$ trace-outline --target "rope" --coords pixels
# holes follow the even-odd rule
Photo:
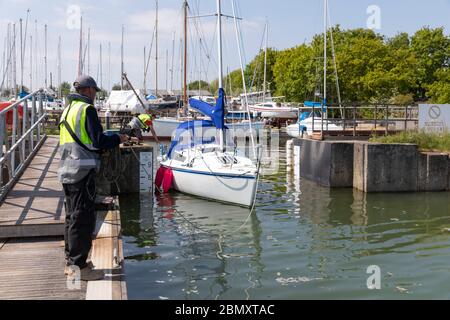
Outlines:
[[[119,147],[109,150],[110,155],[106,164],[102,165],[100,176],[107,181],[115,184],[119,193],[120,193],[120,190],[118,182],[121,176],[123,170],[121,154]]]

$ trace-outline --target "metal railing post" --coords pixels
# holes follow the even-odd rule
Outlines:
[[[36,106],[36,97],[34,94],[32,98],[31,115],[31,120],[30,124],[32,128],[35,123],[36,119],[36,112],[35,114]],[[30,145],[30,149],[33,150],[34,150],[34,134],[35,130],[33,130],[31,134]]]
[[[29,99],[25,100],[22,108],[23,112],[22,119],[23,117],[22,126],[22,131],[21,135],[23,135],[27,132],[28,112],[28,100]],[[26,138],[22,141],[22,153],[21,163],[23,163],[25,161],[27,152],[26,151],[26,143],[28,139],[28,137],[24,137]]]
[[[315,127],[315,110],[314,108],[315,106],[313,102],[312,109],[312,128],[311,137],[314,133]]]
[[[43,104],[43,95],[42,90],[39,94],[39,103],[38,114],[38,118],[41,118],[42,114]],[[37,127],[37,141],[39,142],[41,138],[41,128],[42,124],[39,124]]]
[[[408,105],[406,105],[405,108],[405,132],[407,131],[408,125]]]
[[[17,139],[16,139],[18,120],[18,108],[19,107],[15,106],[12,111],[13,113],[13,119],[12,132],[11,141],[12,139],[11,145],[13,145],[15,144]],[[14,151],[11,155],[11,169],[13,176],[15,172],[15,162],[16,160],[15,153]]]
[[[4,153],[5,141],[5,137],[7,137],[7,130],[6,126],[5,117],[2,113],[0,116],[0,158],[3,158]],[[4,185],[3,177],[3,173],[4,163],[1,163],[0,166],[0,186],[3,187]]]
[[[389,133],[389,107],[386,103],[385,107],[386,105],[386,116],[385,121],[386,119],[386,124],[385,135],[388,135]]]
[[[374,128],[376,131],[377,127],[377,123],[378,111],[378,107],[377,109],[378,105],[376,103],[375,105],[374,110],[375,115],[374,120],[375,118],[374,123]]]

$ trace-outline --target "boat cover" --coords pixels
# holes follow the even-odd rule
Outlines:
[[[225,92],[221,87],[219,90],[219,96],[216,102],[216,106],[211,106],[211,105],[203,101],[195,99],[189,99],[190,107],[197,110],[206,116],[210,117],[214,126],[218,129],[225,129],[224,114],[224,109],[226,104],[225,97]]]
[[[118,91],[112,90],[106,102],[106,107],[110,109],[113,112],[129,112],[135,114],[146,113],[147,111],[142,106],[138,99],[132,90],[116,90]],[[146,106],[146,109],[148,109],[148,105],[147,101],[142,93],[138,90],[136,91]]]

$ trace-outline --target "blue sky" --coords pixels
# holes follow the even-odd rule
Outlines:
[[[121,25],[125,26],[126,33],[125,50],[125,68],[136,87],[142,87],[143,79],[143,54],[144,46],[150,47],[155,18],[155,1],[143,0],[99,0],[95,1],[77,0],[70,1],[44,0],[0,0],[0,58],[3,58],[4,42],[8,22],[18,22],[19,18],[26,19],[26,9],[31,9],[28,36],[32,33],[34,38],[34,20],[38,20],[38,84],[43,85],[43,25],[48,23],[48,68],[56,82],[57,40],[61,34],[63,46],[62,79],[72,82],[75,77],[79,42],[79,30],[69,27],[73,15],[67,12],[70,5],[79,6],[82,12],[86,35],[88,25],[91,29],[91,54],[90,73],[97,78],[99,66],[99,44],[103,45],[103,86],[107,88],[109,83],[108,66],[108,42],[111,42],[111,85],[120,81],[120,51]],[[249,61],[259,50],[265,22],[269,20],[269,46],[281,49],[293,46],[311,40],[313,35],[323,31],[323,0],[283,0],[273,1],[237,0],[238,14],[242,17],[241,30],[244,41],[245,61]],[[367,27],[368,14],[367,9],[371,4],[380,7],[381,21],[381,28],[376,31],[389,37],[403,31],[412,33],[424,26],[444,26],[448,34],[450,26],[450,0],[329,0],[332,24],[338,23],[344,28]],[[160,31],[159,54],[160,58],[158,87],[166,88],[166,51],[168,55],[168,69],[172,67],[172,43],[175,31],[175,50],[173,69],[173,82],[168,71],[167,86],[176,88],[180,86],[179,48],[180,44],[181,12],[182,0],[159,0]],[[213,18],[203,18],[195,27],[192,19],[190,24],[189,79],[207,78],[210,82],[217,74],[217,62],[215,40],[215,22]],[[234,69],[239,66],[238,53],[232,20],[224,20],[224,69]],[[190,5],[192,14],[208,14],[215,11],[216,0],[191,0]],[[151,67],[147,81],[151,87],[155,87],[155,52],[153,47]],[[25,65],[25,86],[29,83],[29,54],[27,49]],[[231,0],[222,0],[224,13],[232,15]],[[195,30],[201,31],[204,50],[198,50],[199,36]],[[207,59],[206,52],[211,52],[211,58]]]

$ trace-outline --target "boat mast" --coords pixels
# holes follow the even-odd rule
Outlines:
[[[108,90],[111,91],[111,44],[112,43],[108,42]]]
[[[187,15],[188,5],[187,0],[185,0],[184,3],[184,64],[183,73],[184,71],[183,78],[183,104],[186,112],[188,107],[187,86]]]
[[[173,33],[172,50],[171,67],[171,79],[170,81],[171,83],[170,88],[172,94],[173,92],[173,84],[174,66],[174,62],[175,38],[175,32]]]
[[[90,75],[90,51],[91,47],[90,42],[90,38],[91,30],[89,26],[88,31],[87,48],[87,74]]]
[[[147,59],[146,50],[146,46],[144,46],[144,64],[143,73],[144,71],[143,76],[143,91],[145,95],[147,94],[146,89],[146,63]]]
[[[102,44],[100,44],[100,87],[103,91],[103,65],[102,48]]]
[[[267,72],[267,60],[268,42],[268,21],[266,21],[266,25],[265,29],[266,35],[265,49],[264,64],[264,71],[263,90],[263,102],[267,101],[266,100],[266,90]]]
[[[32,76],[33,70],[33,38],[31,34],[30,37],[30,71],[29,75],[30,81],[30,92],[33,92],[33,74]]]
[[[48,88],[47,71],[47,23],[45,26],[45,42],[44,40],[45,46],[45,55],[44,60],[45,68],[44,66],[45,72],[45,86],[46,90]]]
[[[23,26],[22,28],[23,23],[22,19],[19,20],[20,26],[20,53],[21,71],[20,86],[20,90],[18,91],[22,92],[23,90],[23,85],[24,65],[24,56],[23,37]]]
[[[37,20],[35,20],[35,48],[34,52],[35,52],[34,56],[35,72],[35,76],[34,78],[36,83],[38,83],[38,49],[37,51],[38,45],[38,35]],[[36,85],[37,88],[40,85]]]
[[[17,25],[13,24],[13,34],[12,53],[13,62],[12,65],[12,74],[13,88],[14,98],[17,98],[17,74],[16,69],[17,67],[16,62],[17,64],[16,57],[16,26]]]
[[[166,91],[168,91],[168,51],[166,48]]]
[[[218,78],[219,89],[223,89],[223,69],[222,48],[222,21],[221,4],[221,0],[217,0],[217,18],[218,40],[218,72],[219,80]],[[221,150],[224,150],[224,132],[223,128],[221,129],[220,130],[220,146]]]
[[[324,35],[323,33],[324,39],[324,81],[323,96],[323,100],[321,114],[321,136],[323,140],[323,128],[324,110],[324,108],[326,113],[327,98],[327,86],[326,88],[327,82],[327,29],[328,25],[327,20],[328,4],[328,0],[324,0]],[[325,117],[327,118],[327,114]]]
[[[242,54],[241,44],[242,40],[239,35],[240,35],[238,28],[237,18],[236,13],[235,4],[234,0],[231,1],[233,13],[233,17],[235,29],[237,45],[238,49],[240,65],[241,74],[243,86],[244,102],[246,109],[247,115],[249,120],[249,124],[250,134],[254,158],[257,159],[257,154],[255,146],[255,140],[254,140],[252,124],[250,112],[248,106],[248,99],[247,88],[245,79],[244,66]]]
[[[334,42],[333,35],[333,30],[331,22],[330,13],[328,9],[328,23],[330,27],[330,36],[331,44],[333,59],[334,69],[335,73],[336,83],[337,96],[341,115],[341,119],[345,119],[345,113],[342,106],[341,93],[340,94],[339,78],[338,74],[336,58]]]
[[[327,101],[327,53],[327,33],[328,25],[327,20],[328,4],[328,0],[324,0],[324,84],[323,103],[324,107],[326,107]]]
[[[78,66],[78,76],[81,76],[82,72],[82,54],[83,48],[82,49],[83,34],[83,21],[81,16],[80,19],[80,38],[79,49]]]
[[[58,95],[61,100],[62,97],[61,80],[61,43],[61,36],[59,36],[58,41]]]
[[[158,0],[156,0],[156,15],[155,30],[156,46],[155,51],[156,49],[156,59],[155,80],[155,96],[158,97]]]
[[[121,49],[121,77],[120,75],[121,83],[121,90],[125,89],[124,88],[124,81],[123,77],[124,71],[124,25],[122,25],[122,32]]]

